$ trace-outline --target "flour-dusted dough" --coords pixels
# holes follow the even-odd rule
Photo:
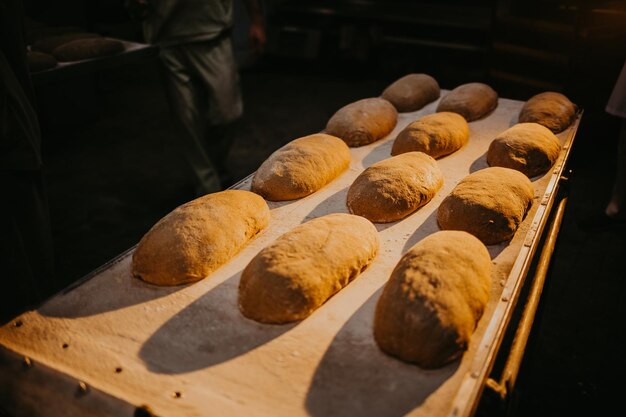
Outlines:
[[[471,233],[487,245],[498,243],[512,238],[532,204],[534,193],[534,188],[528,177],[518,171],[512,169],[499,167],[491,167],[476,172],[465,177],[452,191],[439,206],[437,214],[437,220],[440,227],[445,230],[462,230]]]
[[[452,153],[459,149],[467,143],[469,139],[469,127],[467,122],[460,114],[449,112],[442,112],[427,115],[411,123],[403,130],[398,135],[393,144],[391,155],[398,155],[406,152],[417,151],[426,153],[434,158],[438,158]]]
[[[397,112],[394,106],[389,102],[382,98],[366,98],[347,105],[338,110],[328,121],[325,132],[343,139],[349,146],[354,147],[362,146],[376,141],[384,137],[392,131],[397,122]]]
[[[419,110],[429,103],[440,97],[440,88],[436,80],[428,74],[408,74],[389,85],[382,93],[382,97],[392,103],[398,112],[410,112]]]
[[[48,26],[42,23],[34,21],[28,17],[24,19],[25,27],[25,36],[27,44],[34,46],[34,43],[43,39],[61,35],[64,35],[78,33],[87,33],[83,28],[75,26]]]
[[[533,122],[538,123],[546,127],[555,133],[558,133],[566,129],[576,118],[577,106],[570,101],[565,95],[555,92],[544,92],[534,96],[525,103],[519,115],[519,122]]]
[[[240,190],[228,190],[203,196],[180,206],[171,212],[154,225],[141,240],[133,255],[132,264],[132,272],[134,276],[153,284],[166,286],[177,285],[197,281],[204,278],[238,253],[254,236],[267,227],[270,217],[269,209],[263,198],[252,192]]]
[[[437,108],[437,112],[447,111],[457,113],[463,116],[468,122],[479,119],[488,114],[498,106],[498,94],[489,86],[482,83],[468,83],[457,87],[442,98]]]
[[[33,51],[27,51],[27,64],[30,72],[36,72],[45,70],[56,67],[57,63],[56,59],[52,55],[45,53]]]
[[[336,213],[317,218],[300,225],[283,235],[256,255],[243,271],[239,286],[239,307],[244,316],[257,321],[267,323],[282,323],[305,319],[333,295],[346,286],[364,270],[378,253],[379,241],[376,228],[367,220],[361,217],[342,213]]]
[[[65,62],[77,61],[102,57],[113,55],[124,51],[124,47],[123,43],[117,40],[102,38],[89,38],[87,39],[78,39],[62,45],[54,49],[53,54],[58,61]]]
[[[421,152],[408,152],[376,163],[365,170],[358,176],[350,187],[347,194],[347,205],[351,213],[362,216],[374,222],[381,223],[390,222],[402,219],[430,201],[443,184],[443,175],[436,162],[433,158]]]
[[[73,41],[83,39],[102,38],[102,36],[96,33],[84,32],[74,32],[72,33],[62,33],[40,38],[35,41],[32,46],[32,50],[52,54],[55,49],[63,45]]]
[[[410,249],[401,259],[392,273],[377,304],[374,322],[374,338],[381,350],[404,361],[416,364],[424,368],[438,368],[461,356],[466,349],[477,324],[483,313],[489,298],[492,266],[490,256],[485,246],[474,236],[462,231],[441,231],[428,236]]]
[[[255,174],[252,183],[251,190],[272,201],[279,201],[297,199],[313,193],[337,177],[348,168],[350,161],[350,150],[344,141],[336,137],[325,134],[315,134],[294,140],[276,151],[262,164]]]
[[[537,123],[519,123],[498,135],[491,143],[487,153],[487,161],[490,166],[497,166],[515,169],[530,177],[546,173],[556,161],[561,151],[561,146],[558,138],[547,128]]]

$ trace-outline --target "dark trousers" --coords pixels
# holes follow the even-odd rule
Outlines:
[[[27,309],[32,308],[59,289],[54,283],[54,272],[53,251],[48,203],[43,184],[42,174],[40,170],[2,170],[0,174],[0,182],[5,198],[3,198],[0,220],[0,260],[2,267],[0,282],[0,323],[7,320]]]

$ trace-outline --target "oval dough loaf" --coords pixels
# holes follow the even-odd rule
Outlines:
[[[558,158],[561,148],[559,140],[548,128],[536,123],[519,123],[508,129],[496,137],[491,143],[487,153],[487,161],[490,166],[497,166],[515,169],[530,177],[543,174],[549,170]]]
[[[394,106],[386,100],[381,98],[366,98],[347,105],[338,110],[329,120],[326,127],[326,133],[339,137],[352,147],[362,146],[376,141],[384,137],[392,131],[397,122],[397,112]]]
[[[315,192],[334,179],[349,167],[350,159],[350,151],[345,142],[334,136],[323,134],[315,134],[294,140],[276,151],[262,164],[255,174],[252,183],[251,190],[272,201],[292,200],[306,196]]]
[[[438,158],[452,153],[459,149],[467,143],[469,139],[469,126],[465,119],[459,114],[450,112],[441,112],[427,115],[411,123],[398,135],[393,144],[391,155],[398,155],[407,152],[416,151],[423,152],[434,158]]]
[[[398,112],[409,112],[416,111],[422,108],[427,104],[439,98],[440,94],[440,88],[436,80],[432,77],[426,74],[409,74],[397,80],[388,86],[382,93],[382,97],[392,103]]]
[[[27,64],[30,72],[34,72],[43,71],[52,68],[56,67],[57,63],[56,59],[52,55],[45,53],[33,51],[27,51]]]
[[[96,33],[82,32],[75,32],[71,33],[62,33],[40,38],[33,43],[32,48],[33,50],[42,52],[52,54],[55,49],[63,45],[76,40],[95,38],[101,38],[101,35]]]
[[[465,177],[444,200],[439,206],[437,214],[437,220],[440,227],[445,230],[461,230],[471,233],[487,245],[498,243],[512,238],[531,205],[534,194],[534,188],[528,177],[518,171],[507,168],[497,167],[491,167],[476,172]]]
[[[75,26],[48,26],[44,24],[33,22],[35,24],[30,24],[25,20],[25,34],[27,43],[33,47],[34,47],[34,43],[43,39],[61,35],[80,33],[85,33],[85,29]]]
[[[347,205],[351,213],[362,216],[374,222],[381,223],[390,222],[402,219],[430,201],[443,184],[443,175],[436,162],[432,157],[420,152],[408,152],[379,162],[366,169],[358,176],[350,187],[347,194]]]
[[[76,61],[101,57],[112,55],[122,52],[124,49],[123,43],[117,40],[102,38],[89,38],[76,40],[62,45],[53,50],[53,54],[59,62],[67,62]]]
[[[180,206],[164,217],[151,228],[141,240],[133,255],[132,266],[133,275],[149,283],[166,286],[177,285],[197,281],[204,278],[238,253],[249,241],[269,224],[270,215],[268,206],[263,198],[252,192],[240,190],[228,190],[203,196]]]
[[[489,86],[482,83],[468,83],[457,87],[441,99],[437,108],[437,112],[447,111],[457,113],[463,116],[468,122],[479,119],[488,114],[498,106],[498,94]]]
[[[556,134],[566,129],[576,118],[577,106],[570,101],[567,97],[562,94],[555,92],[545,92],[534,96],[525,103],[519,115],[519,122],[533,122],[538,123],[546,127]]]
[[[323,216],[300,225],[283,235],[256,255],[243,271],[239,286],[239,307],[244,316],[257,321],[267,323],[283,323],[304,319],[355,278],[371,262],[378,252],[379,242],[377,231],[371,222],[361,217],[340,213]]]
[[[381,350],[404,361],[416,364],[424,368],[437,368],[461,356],[468,346],[471,337],[488,301],[490,292],[492,263],[486,247],[472,235],[461,231],[441,231],[428,236],[410,249],[401,259],[392,273],[377,304],[374,322],[374,338]]]

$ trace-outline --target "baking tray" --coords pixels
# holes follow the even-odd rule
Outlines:
[[[116,415],[129,415],[136,405],[162,416],[449,416],[471,415],[474,409],[546,223],[580,119],[558,136],[564,148],[550,173],[534,179],[535,198],[531,209],[512,241],[487,247],[494,263],[490,300],[463,358],[439,369],[425,370],[387,356],[378,349],[371,334],[374,309],[382,288],[400,257],[413,245],[437,230],[436,208],[464,176],[486,167],[486,151],[494,136],[516,123],[523,102],[500,98],[497,109],[484,119],[470,123],[470,142],[456,153],[437,160],[445,176],[445,183],[433,200],[402,221],[376,225],[381,242],[380,253],[367,270],[304,321],[283,325],[264,325],[244,318],[237,308],[237,289],[241,272],[254,255],[280,235],[307,220],[335,212],[347,212],[345,201],[348,187],[363,169],[389,156],[393,139],[409,122],[436,110],[437,101],[416,112],[400,114],[396,128],[383,140],[350,151],[352,159],[349,169],[325,188],[306,198],[287,202],[270,202],[271,225],[228,263],[200,282],[178,287],[154,287],[130,276],[132,249],[43,304],[39,309],[25,313],[0,328],[0,385],[7,387],[0,395],[0,405],[18,416],[51,414],[49,403],[86,404],[91,391],[98,404],[119,402]],[[231,188],[250,189],[250,176]],[[40,368],[48,370],[39,377],[28,377]],[[37,385],[39,396],[28,390],[30,385]]]
[[[60,62],[54,67],[46,70],[34,72],[30,74],[32,80],[35,85],[41,85],[64,80],[101,70],[129,64],[152,58],[157,56],[159,50],[157,46],[129,41],[113,38],[107,38],[123,42],[124,50],[116,54],[90,59],[68,62]]]

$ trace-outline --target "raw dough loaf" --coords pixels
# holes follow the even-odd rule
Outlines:
[[[76,33],[65,33],[41,38],[33,43],[32,48],[34,50],[51,54],[57,48],[68,43],[76,40],[85,39],[102,38],[98,33],[80,32]]]
[[[406,152],[417,151],[426,153],[434,158],[438,158],[454,152],[466,144],[469,139],[469,126],[465,119],[457,113],[447,112],[442,112],[427,115],[409,124],[397,137],[393,144],[391,155],[398,155]]]
[[[345,142],[334,136],[323,134],[315,134],[294,140],[276,151],[262,164],[255,174],[251,184],[252,191],[257,193],[269,200],[275,201],[290,200],[300,198],[315,192],[331,181],[348,168],[350,161],[350,151]]]
[[[153,284],[166,286],[177,285],[197,281],[204,278],[238,253],[249,241],[269,224],[270,215],[268,206],[263,198],[252,192],[240,190],[228,190],[203,196],[178,207],[155,224],[141,240],[133,255],[132,266],[133,275]]]
[[[352,147],[362,146],[376,141],[384,137],[392,131],[397,122],[397,112],[394,106],[386,100],[381,98],[366,98],[347,105],[338,110],[330,119],[327,124],[325,133],[339,137]]]
[[[53,51],[53,55],[61,62],[67,62],[84,60],[113,55],[122,52],[124,49],[123,43],[117,40],[101,38],[89,38],[76,40],[65,44],[58,47]]]
[[[336,213],[317,218],[300,225],[283,235],[256,255],[243,271],[239,286],[239,307],[244,316],[257,321],[267,323],[284,323],[303,319],[311,314],[333,295],[346,286],[364,270],[377,254],[379,246],[379,241],[376,228],[367,220],[361,217],[342,213]]]
[[[410,112],[419,110],[429,103],[440,97],[440,88],[436,80],[432,77],[426,74],[409,74],[397,80],[388,86],[382,93],[382,97],[392,103],[399,112]]]
[[[461,356],[466,349],[477,324],[483,313],[489,298],[492,264],[487,248],[472,235],[461,231],[441,231],[427,237],[415,245],[402,257],[392,273],[377,304],[374,323],[374,338],[381,350],[404,361],[416,364],[424,368],[438,368]]]
[[[558,158],[561,148],[559,140],[548,128],[536,123],[519,123],[503,132],[491,142],[487,155],[487,161],[490,166],[497,166],[515,169],[530,177],[543,174],[549,170]]]
[[[457,87],[441,99],[437,108],[437,112],[447,111],[457,113],[463,116],[468,122],[479,119],[488,114],[498,106],[498,94],[489,86],[482,83],[468,83]]]
[[[85,29],[74,26],[48,26],[40,22],[37,22],[25,16],[24,21],[26,43],[32,46],[34,42],[42,39],[60,35],[76,33],[86,33]]]
[[[534,96],[526,102],[521,111],[519,117],[519,122],[533,122],[538,123],[546,127],[555,133],[558,133],[566,129],[574,120],[576,116],[577,106],[570,101],[567,97],[562,94],[555,92],[545,92]]]
[[[45,70],[53,68],[57,65],[57,62],[53,55],[34,51],[27,51],[27,64],[30,72],[36,72]]]
[[[476,172],[465,177],[444,200],[439,206],[437,214],[437,220],[440,227],[445,230],[464,230],[474,235],[487,245],[495,244],[512,238],[532,204],[534,193],[534,188],[528,177],[518,171],[507,168],[497,167],[491,167]]]
[[[408,152],[376,163],[365,170],[358,176],[350,187],[347,194],[347,205],[351,213],[362,216],[374,222],[381,223],[390,222],[402,219],[430,201],[443,184],[443,175],[436,162],[432,157],[420,152]]]

